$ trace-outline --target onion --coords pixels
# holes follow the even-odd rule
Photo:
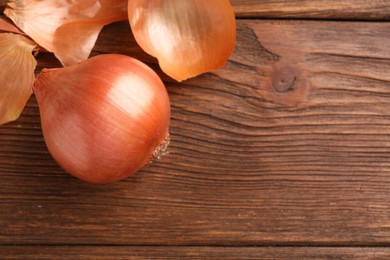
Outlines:
[[[170,114],[170,106],[168,94],[162,82],[155,72],[141,62],[126,56],[114,54],[107,54],[97,56],[72,66],[56,69],[44,69],[38,76],[33,88],[39,105],[43,135],[49,151],[60,166],[70,174],[88,182],[97,183],[105,183],[117,181],[125,178],[147,165],[154,157],[160,157],[165,151],[170,138],[168,133]]]
[[[166,74],[179,81],[222,67],[226,62],[233,50],[236,36],[236,29],[235,16],[229,0],[130,0],[128,3],[128,9],[130,25],[136,40],[144,51],[157,58],[161,68]]]

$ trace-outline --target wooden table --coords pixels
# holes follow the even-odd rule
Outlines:
[[[133,40],[127,22],[113,24],[104,29],[94,50],[94,54],[111,52],[127,54],[142,60],[157,70],[165,82],[171,98],[172,110],[170,155],[124,181],[108,185],[93,185],[82,182],[68,175],[53,161],[44,144],[36,99],[32,97],[20,120],[0,127],[0,259],[303,259],[390,259],[390,193],[390,0],[306,0],[232,0],[238,19],[236,48],[225,68],[178,84],[159,71],[155,60],[141,51]],[[39,68],[60,66],[50,53],[38,56]]]

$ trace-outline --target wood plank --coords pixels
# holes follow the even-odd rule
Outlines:
[[[390,51],[387,44],[390,34],[390,23],[361,23],[278,21],[245,21],[238,21],[237,47],[229,62],[224,68],[178,84],[164,76],[172,103],[171,142],[169,155],[127,180],[114,184],[98,186],[84,183],[65,174],[51,158],[45,147],[40,127],[38,109],[33,97],[22,117],[16,122],[0,127],[0,244],[68,244],[151,245],[326,245],[374,245],[390,243]],[[95,54],[108,51],[133,55],[156,67],[155,60],[140,51],[129,34],[128,25],[124,22],[107,27],[95,48]],[[40,68],[56,66],[52,56],[45,54],[39,57]]]
[[[390,2],[386,0],[375,0],[371,1],[363,0],[335,0],[331,1],[313,0],[245,0],[230,0],[238,17],[252,17],[275,18],[297,18],[326,19],[346,19],[369,20],[381,19],[386,20],[390,20]]]
[[[369,20],[390,20],[390,3],[386,0],[373,0],[369,1],[365,0],[334,0],[330,3],[322,0],[282,0],[230,0],[234,8],[237,17],[251,17],[274,18],[301,18],[324,19],[346,19]],[[0,11],[2,12],[5,6],[6,0],[0,0]]]
[[[248,259],[268,260],[273,259],[299,260],[326,259],[353,259],[378,260],[390,258],[390,248],[344,248],[304,247],[268,247],[264,248],[244,247],[235,248],[215,247],[132,247],[118,246],[114,247],[106,246],[95,247],[87,246],[51,246],[47,247],[41,246],[4,246],[0,248],[0,256],[2,260],[21,259],[46,259],[51,260],[56,259],[71,260],[76,259],[80,260],[121,259],[131,260],[136,259],[217,259],[229,260]]]

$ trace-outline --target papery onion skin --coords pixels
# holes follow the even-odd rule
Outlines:
[[[124,20],[127,18],[127,0],[21,0],[8,0],[7,6],[3,13],[8,17],[24,32],[43,48],[54,53],[64,66],[68,66],[86,60],[89,56],[94,45],[103,26],[113,22]]]
[[[3,16],[0,16],[0,31],[5,32],[15,33],[17,34],[26,35],[21,31],[13,24],[12,25],[12,21],[7,18]]]
[[[34,52],[37,46],[32,41],[21,35],[10,33],[0,33],[0,125],[11,122],[18,119],[32,93],[33,84],[35,77],[34,73],[37,63],[32,53]]]
[[[156,155],[155,151],[164,146],[168,137],[170,114],[170,106],[168,94],[162,82],[155,72],[138,60],[123,55],[111,54],[107,54],[94,57],[79,64],[59,69],[53,69],[43,70],[38,76],[33,88],[40,108],[42,129],[47,147],[55,160],[65,171],[85,181],[95,183],[108,183],[123,179],[133,174],[146,165]]]
[[[236,25],[234,11],[228,0],[130,0],[128,4],[128,9],[130,25],[136,40],[145,52],[157,58],[162,69],[169,76],[179,81],[196,76],[203,73],[218,69],[224,65],[229,58],[234,48],[236,36]]]

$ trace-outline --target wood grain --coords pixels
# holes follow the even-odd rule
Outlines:
[[[338,19],[373,20],[390,20],[390,3],[386,0],[332,0],[331,2],[320,0],[235,0],[230,0],[234,8],[237,17],[266,18],[300,18],[323,19]],[[6,0],[0,0],[0,11],[2,12],[5,6]]]
[[[385,20],[390,20],[390,2],[386,0],[374,0],[370,1],[364,0],[335,0],[331,1],[315,0],[242,0],[231,0],[231,2],[234,7],[235,11],[239,17],[266,18],[300,18],[323,19],[339,19],[376,20],[380,19]]]
[[[0,127],[0,244],[75,245],[150,245],[265,246],[269,245],[366,246],[388,245],[390,241],[390,70],[390,51],[387,44],[390,34],[390,23],[271,21],[238,20],[237,44],[233,55],[224,68],[178,84],[159,72],[166,83],[172,103],[171,142],[169,155],[125,181],[108,185],[90,185],[77,180],[64,173],[54,162],[45,147],[40,127],[38,106],[32,97],[21,118],[16,122]],[[156,69],[155,60],[139,50],[131,36],[126,22],[108,26],[101,35],[94,51],[94,55],[108,51],[136,56]],[[40,68],[59,65],[49,53],[38,56]]]
[[[116,247],[105,246],[95,247],[86,246],[80,247],[73,247],[65,246],[57,247],[25,246],[8,246],[6,247],[0,247],[0,256],[2,260],[28,259],[55,260],[53,259],[71,260],[75,259],[82,260],[96,260],[115,259],[119,260],[152,259],[191,259],[195,260],[206,259],[214,260],[218,259],[225,260],[253,259],[260,260],[282,259],[291,260],[314,260],[331,259],[378,260],[390,258],[390,248],[324,248],[291,247],[279,248],[281,247],[253,248],[244,247],[238,248],[214,247]]]

